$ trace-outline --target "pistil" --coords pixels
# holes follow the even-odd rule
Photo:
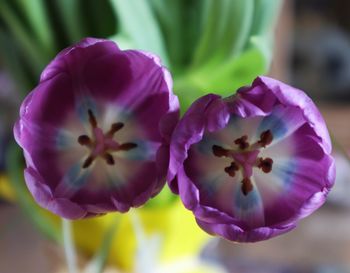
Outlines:
[[[107,133],[103,133],[102,129],[98,127],[98,123],[94,114],[90,108],[88,111],[89,120],[92,130],[92,138],[87,135],[80,135],[77,140],[80,145],[85,146],[90,149],[90,153],[88,157],[83,162],[82,168],[88,168],[93,162],[97,157],[103,158],[108,165],[114,165],[115,161],[112,152],[123,151],[128,151],[137,147],[136,143],[129,142],[121,144],[114,140],[114,134],[124,127],[124,124],[121,122],[113,123]]]
[[[253,167],[256,167],[260,169],[265,173],[268,173],[272,171],[273,160],[270,158],[264,158],[258,157],[261,148],[266,148],[273,140],[273,136],[270,130],[268,130],[261,133],[260,138],[257,142],[251,145],[249,144],[247,135],[243,135],[242,137],[236,139],[233,143],[238,146],[238,148],[226,149],[218,145],[213,145],[212,148],[213,154],[218,157],[226,157],[232,159],[231,165],[227,167],[226,166],[224,170],[229,176],[234,177],[237,171],[241,170],[243,178],[241,182],[242,184],[241,189],[243,194],[246,195],[253,190],[253,185],[251,181],[251,177],[253,173]]]

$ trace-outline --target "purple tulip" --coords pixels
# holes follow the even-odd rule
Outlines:
[[[298,220],[305,217],[321,206],[334,182],[335,176],[334,160],[331,156],[331,141],[324,121],[316,107],[309,97],[301,91],[293,88],[273,79],[259,76],[250,87],[241,88],[236,95],[223,99],[219,96],[210,94],[199,99],[192,105],[175,128],[171,141],[168,180],[173,192],[178,193],[187,209],[192,210],[200,227],[209,233],[219,235],[229,240],[240,242],[251,242],[263,240],[282,234],[294,228]]]
[[[39,85],[28,95],[21,106],[20,117],[14,128],[15,138],[24,151],[26,161],[25,178],[28,188],[39,205],[65,218],[76,219],[102,214],[112,211],[126,212],[132,207],[138,207],[157,194],[164,185],[168,166],[169,144],[171,132],[177,121],[179,105],[177,98],[172,92],[172,82],[170,74],[161,64],[159,59],[151,54],[133,50],[121,51],[113,41],[90,38],[86,38],[75,45],[62,51],[45,69],[41,76]]]

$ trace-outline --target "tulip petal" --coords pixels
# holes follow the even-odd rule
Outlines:
[[[302,112],[299,108],[293,107],[278,106],[274,108],[271,114],[263,118],[257,130],[257,137],[259,137],[261,133],[267,130],[270,130],[273,136],[273,141],[271,145],[284,138],[287,137],[294,132],[303,125],[306,121],[302,114]]]
[[[132,50],[122,51],[114,42],[102,39],[86,38],[58,54],[42,73],[39,84],[27,97],[21,106],[20,117],[14,128],[15,138],[24,151],[27,165],[31,170],[26,182],[40,205],[64,217],[73,219],[98,215],[111,211],[125,212],[132,207],[140,206],[150,198],[159,193],[165,182],[165,174],[168,167],[169,153],[164,151],[169,145],[171,134],[178,120],[179,105],[177,97],[172,93],[172,82],[170,74],[162,65],[160,59],[149,53]],[[166,121],[170,122],[164,127]]]
[[[169,183],[175,193],[179,194],[184,205],[193,212],[200,227],[209,233],[218,235],[230,240],[241,242],[253,242],[267,239],[287,232],[295,227],[298,220],[307,216],[323,204],[330,189],[335,181],[334,160],[330,154],[331,146],[324,121],[312,101],[302,92],[277,81],[266,77],[257,77],[252,86],[239,89],[236,95],[223,99],[214,95],[207,95],[197,100],[189,109],[174,130],[170,148],[170,158]]]

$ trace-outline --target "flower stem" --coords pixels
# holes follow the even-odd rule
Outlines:
[[[68,272],[71,273],[78,273],[76,258],[76,253],[72,236],[72,232],[71,223],[69,220],[65,219],[62,218],[62,229],[63,241],[65,256],[68,268]]]

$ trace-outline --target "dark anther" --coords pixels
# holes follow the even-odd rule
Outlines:
[[[244,178],[241,183],[242,183],[241,189],[243,194],[246,196],[250,192],[253,190],[253,186],[250,179],[248,178]]]
[[[273,163],[273,160],[270,158],[266,158],[264,159],[260,158],[260,163],[259,161],[258,167],[261,168],[264,173],[268,173],[271,172]]]
[[[263,132],[262,132],[260,136],[260,140],[258,142],[261,146],[265,148],[267,145],[271,144],[271,143],[273,140],[273,136],[270,130],[268,130]]]
[[[92,163],[94,159],[92,156],[90,156],[87,158],[86,159],[83,164],[82,168],[88,168]]]
[[[247,142],[248,138],[248,136],[246,135],[243,136],[235,140],[234,143],[238,145],[241,150],[244,150],[248,148],[249,147],[249,143]]]
[[[131,150],[132,149],[137,147],[137,144],[135,143],[133,143],[129,142],[131,143],[127,143],[121,144],[118,148],[118,150],[127,151]]]
[[[112,165],[116,164],[115,163],[114,159],[112,155],[108,153],[107,153],[103,155],[104,159],[105,159],[107,164]]]
[[[86,135],[82,135],[78,137],[78,143],[81,145],[86,146],[90,146],[92,143],[90,137]]]
[[[235,172],[239,170],[239,166],[234,162],[232,162],[230,166],[229,166],[224,169],[226,173],[227,173],[232,177],[236,176],[235,175]]]
[[[107,134],[110,136],[113,136],[114,134],[115,133],[120,130],[120,129],[124,127],[124,124],[121,122],[117,122],[119,123],[114,123],[112,124],[110,129]]]
[[[213,145],[212,148],[213,154],[218,157],[224,157],[228,156],[229,150],[225,149],[220,146],[216,145]]]
[[[124,127],[124,123],[120,122],[113,123],[107,133],[103,133],[101,128],[99,128],[96,118],[92,110],[88,108],[88,114],[89,122],[93,130],[92,129],[93,138],[91,138],[87,135],[80,135],[78,138],[78,142],[80,145],[87,146],[91,151],[90,155],[86,158],[82,165],[82,168],[88,168],[93,162],[97,157],[103,158],[108,165],[115,165],[115,160],[111,152],[124,151],[128,151],[137,147],[138,145],[135,143],[129,142],[119,145],[119,143],[113,139],[113,135],[118,131]]]
[[[95,128],[97,127],[97,122],[95,117],[91,109],[89,109],[88,112],[89,117],[89,121],[92,127]]]

